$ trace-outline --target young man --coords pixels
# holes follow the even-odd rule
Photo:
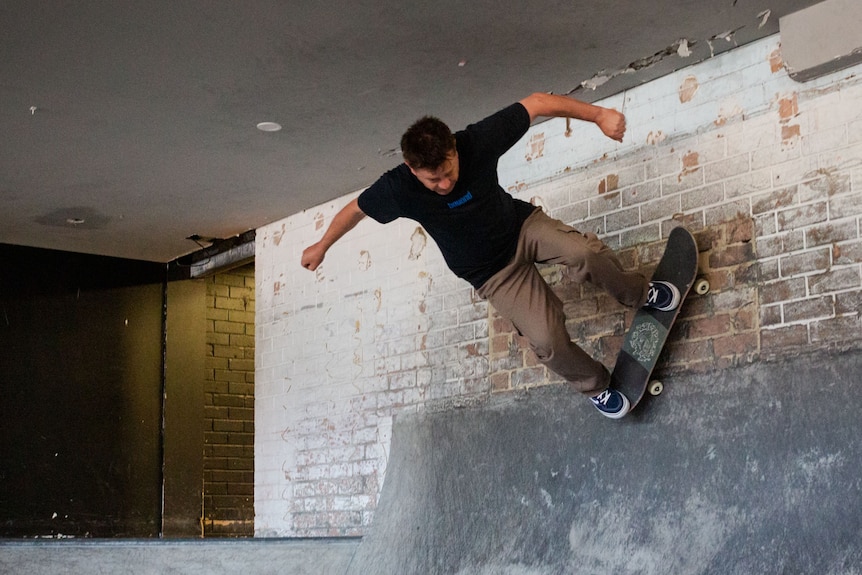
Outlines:
[[[612,251],[593,234],[584,234],[546,215],[542,210],[505,192],[498,183],[497,160],[524,135],[537,117],[568,117],[594,123],[607,137],[621,142],[625,132],[625,117],[617,111],[557,95],[535,93],[453,135],[441,120],[427,116],[414,123],[402,137],[401,146],[404,163],[388,172],[336,214],[320,241],[303,250],[301,265],[312,271],[320,265],[328,249],[367,215],[384,224],[403,216],[419,222],[437,243],[450,270],[467,281],[527,338],[538,359],[588,397],[604,416],[621,419],[629,410],[630,402],[623,394],[609,387],[610,375],[607,369],[572,342],[565,326],[564,306],[542,278],[535,263],[567,264],[576,282],[589,282],[606,290],[622,304],[633,307],[645,305],[663,309],[675,309],[681,297],[672,284],[650,283],[641,273],[625,271]]]

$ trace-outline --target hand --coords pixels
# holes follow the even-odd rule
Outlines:
[[[302,267],[312,271],[316,270],[323,260],[327,249],[319,242],[318,242],[304,249],[301,260]]]
[[[625,116],[621,113],[614,109],[606,108],[601,108],[595,119],[596,124],[606,136],[621,143],[626,130],[626,123]]]

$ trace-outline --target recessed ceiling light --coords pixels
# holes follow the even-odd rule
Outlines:
[[[257,129],[266,132],[276,132],[281,130],[282,126],[279,124],[274,122],[270,122],[261,122],[257,124]]]

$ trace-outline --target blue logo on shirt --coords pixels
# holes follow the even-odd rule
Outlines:
[[[465,195],[460,198],[459,199],[447,204],[450,209],[456,208],[468,202],[474,198],[469,190]]]

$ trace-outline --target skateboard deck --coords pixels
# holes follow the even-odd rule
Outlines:
[[[672,230],[668,238],[664,253],[653,275],[651,280],[663,280],[674,284],[679,290],[681,298],[679,306],[674,310],[664,312],[656,310],[641,309],[637,311],[626,335],[611,376],[611,386],[624,394],[631,401],[631,410],[641,401],[647,389],[651,374],[663,349],[669,333],[696,278],[698,261],[698,252],[696,243],[690,232],[681,226]],[[658,386],[654,394],[661,392]]]

